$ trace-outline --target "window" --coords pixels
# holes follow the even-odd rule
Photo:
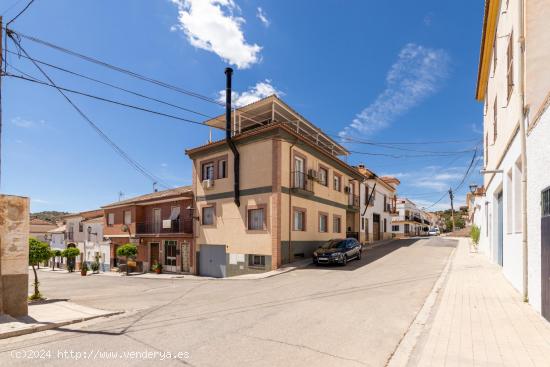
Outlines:
[[[383,232],[386,233],[387,231],[387,220],[388,219],[384,218],[383,225]]]
[[[109,226],[113,226],[114,224],[114,213],[108,213],[107,218],[107,225]]]
[[[178,220],[180,217],[180,207],[178,206],[172,206],[171,209],[170,220]]]
[[[251,230],[265,230],[266,228],[265,217],[265,208],[256,208],[252,209],[248,209],[248,229]]]
[[[319,216],[319,232],[324,232],[322,233],[328,232],[328,215],[324,213],[320,213]]]
[[[550,188],[547,188],[541,192],[541,216],[544,217],[550,216]]]
[[[398,225],[392,225],[392,232],[399,232],[400,230],[400,226]]]
[[[131,224],[131,211],[127,210],[128,211],[124,211],[124,224],[127,225]]]
[[[485,138],[485,152],[484,150],[485,156],[485,164],[487,167],[488,161],[488,133],[486,133]]]
[[[248,255],[248,265],[251,266],[265,266],[265,256],[263,255]]]
[[[512,93],[513,88],[514,84],[513,67],[513,30],[510,35],[508,44],[507,53],[507,84],[508,100],[509,100]]]
[[[218,161],[218,179],[227,177],[227,160],[225,159],[223,159]]]
[[[339,216],[334,215],[333,218],[333,232],[336,233],[340,233],[341,231],[341,217]]]
[[[91,227],[87,227],[86,231],[87,235],[87,241],[90,242],[91,240],[91,231],[92,231]]]
[[[494,134],[493,138],[493,142],[496,142],[498,132],[497,117],[498,110],[497,101],[497,96],[495,96],[493,108],[493,134]]]
[[[214,206],[209,206],[207,207],[203,207],[202,210],[202,224],[205,225],[213,225],[214,223],[215,210]]]
[[[295,208],[294,210],[293,219],[293,230],[296,231],[305,231],[306,229],[306,213],[305,209],[299,209]]]
[[[364,230],[365,228],[365,218],[363,218],[365,217],[361,218],[361,230]]]
[[[408,224],[404,224],[404,231],[406,234],[410,233],[410,225]]]
[[[485,222],[486,236],[488,236],[489,232],[489,216],[488,212],[489,208],[489,203],[487,202],[485,202]]]
[[[324,186],[328,186],[328,171],[326,168],[320,167],[319,170],[318,179],[319,177],[319,183]]]
[[[214,178],[214,163],[212,162],[208,162],[210,163],[204,163],[202,166],[202,180],[213,180]]]
[[[388,211],[387,202],[387,197],[384,193],[383,204],[383,209],[385,212]],[[385,230],[384,232],[386,232]]]
[[[513,193],[512,180],[512,169],[506,174],[506,185],[504,189],[506,196],[506,219],[507,225],[506,227],[509,234],[513,232],[513,210],[514,212],[512,193]]]
[[[83,232],[83,223],[81,222],[79,222],[79,229],[78,230],[79,232]]]
[[[341,176],[340,176],[335,173],[333,178],[334,186],[334,190],[337,191],[341,191]]]

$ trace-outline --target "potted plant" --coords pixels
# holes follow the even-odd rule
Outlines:
[[[96,274],[100,272],[99,271],[100,265],[98,261],[95,261],[91,263],[91,269],[95,275]]]
[[[127,243],[117,248],[116,253],[119,256],[124,256],[126,260],[126,274],[129,275],[129,270],[130,266],[129,261],[137,256],[137,246],[131,243]]]
[[[81,266],[81,276],[85,276],[87,275],[88,267],[87,263],[85,262],[83,262]]]
[[[154,263],[156,264],[153,264],[152,269],[156,274],[160,274],[162,271],[162,264],[158,263]]]

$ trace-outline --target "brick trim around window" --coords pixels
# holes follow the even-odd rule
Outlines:
[[[268,218],[268,212],[267,208],[268,208],[267,204],[259,204],[255,205],[247,205],[246,208],[246,231],[249,232],[261,232],[266,231],[268,230],[267,226]],[[263,211],[263,228],[261,229],[250,229],[249,225],[250,215],[250,210],[255,210],[257,209],[262,209]]]
[[[215,226],[217,221],[216,220],[216,203],[205,203],[207,204],[201,206],[200,213],[200,224],[203,226]],[[206,208],[213,208],[213,223],[211,224],[204,224],[204,209]]]
[[[318,217],[317,226],[318,232],[323,233],[328,233],[329,231],[329,214],[326,212],[318,212]],[[325,231],[321,231],[321,225],[320,227],[321,221],[321,216],[323,216],[326,218],[326,222],[325,224],[326,226]]]
[[[292,209],[292,216],[291,220],[292,226],[292,230],[295,231],[302,232],[307,230],[307,209],[305,208],[297,207],[293,206]],[[303,214],[303,228],[301,229],[296,229],[294,220],[295,216],[295,212],[302,212]]]

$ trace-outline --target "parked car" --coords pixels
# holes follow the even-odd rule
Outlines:
[[[431,236],[436,236],[440,235],[440,232],[438,228],[431,228],[428,233],[430,237]]]
[[[323,264],[337,264],[346,265],[348,261],[355,258],[359,260],[361,259],[362,247],[360,243],[354,238],[348,238],[344,239],[332,239],[313,252],[313,262],[318,265]]]

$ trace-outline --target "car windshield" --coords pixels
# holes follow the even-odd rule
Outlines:
[[[337,239],[339,240],[331,240],[322,246],[323,250],[324,249],[345,248],[346,244],[346,241],[341,239]]]

